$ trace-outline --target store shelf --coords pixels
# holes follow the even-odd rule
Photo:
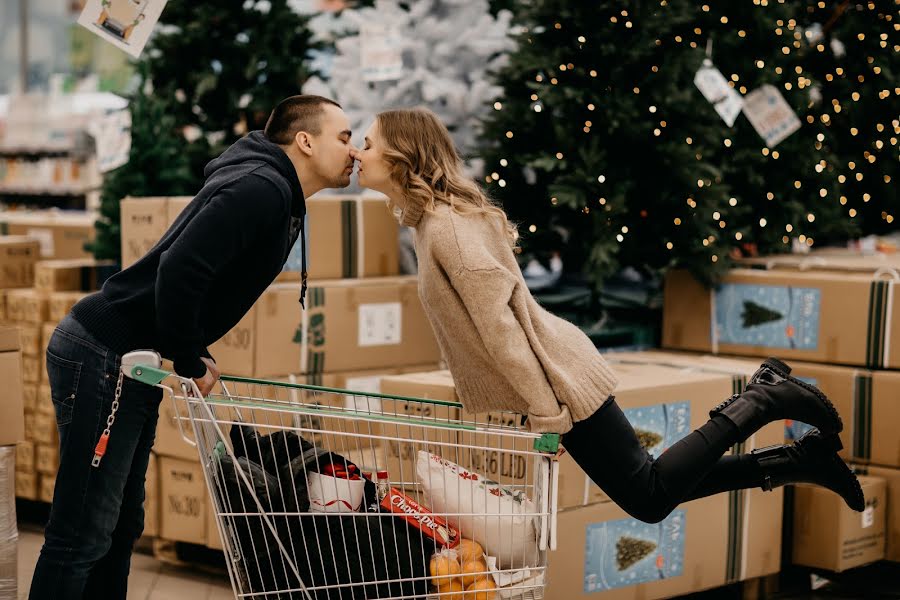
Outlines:
[[[60,197],[83,196],[87,195],[93,189],[88,187],[76,188],[27,188],[5,187],[0,186],[0,196],[32,196],[39,197],[43,196],[54,197]]]

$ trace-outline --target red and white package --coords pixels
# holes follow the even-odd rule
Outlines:
[[[442,546],[453,548],[459,545],[461,537],[458,530],[450,525],[442,518],[431,513],[429,509],[421,505],[413,499],[396,489],[392,487],[381,503],[381,507],[387,511],[401,516],[406,521],[419,529],[427,536]]]

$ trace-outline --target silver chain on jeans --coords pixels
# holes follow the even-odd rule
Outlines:
[[[106,427],[102,433],[96,446],[94,456],[92,462],[92,467],[99,467],[101,460],[105,453],[109,437],[111,433],[111,429],[115,421],[117,411],[119,407],[124,377],[124,374],[120,368],[110,414],[107,419]]]

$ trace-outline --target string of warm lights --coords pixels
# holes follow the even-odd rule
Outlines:
[[[743,97],[751,93],[747,85],[756,80],[774,80],[786,92],[808,91],[811,97],[802,120],[816,132],[812,139],[815,151],[831,157],[827,149],[835,144],[835,122],[850,123],[847,114],[855,112],[871,91],[882,102],[900,94],[900,88],[873,84],[886,72],[875,56],[865,56],[869,71],[851,74],[839,65],[821,77],[804,64],[791,64],[826,53],[825,37],[841,15],[836,12],[821,30],[805,29],[793,18],[776,20],[771,30],[773,47],[781,58],[757,57],[748,62],[758,74],[746,77],[740,72],[727,73],[727,84]],[[835,173],[842,167],[837,160],[819,157],[810,165],[813,175],[797,178],[788,183],[796,190],[812,189],[811,196],[819,200],[837,202],[853,220],[860,212],[849,204],[848,194],[839,186],[868,181],[868,177],[853,159],[846,163],[847,172]],[[534,87],[528,91],[529,110],[538,115],[548,110],[544,97],[559,96],[553,89],[571,80],[580,82],[586,75],[595,80],[599,76],[598,68],[577,64],[577,60],[563,62],[534,74]],[[894,135],[885,140],[888,125],[877,123],[868,131],[862,131],[854,124],[846,130],[852,138],[859,138],[866,149],[859,160],[860,165],[876,165],[881,151],[896,146],[900,128],[900,119],[891,121]],[[698,242],[708,248],[727,238],[741,243],[750,233],[745,229],[728,232],[730,219],[726,220],[726,209],[712,211],[712,227],[721,231],[720,236],[706,234]],[[699,49],[713,32],[698,26],[665,39],[655,39],[656,45],[683,44]],[[646,111],[651,117],[649,131],[653,138],[665,138],[669,123],[665,115],[666,107],[648,100]],[[783,245],[795,241],[808,247],[815,244],[813,237],[802,232],[800,223],[784,223]],[[485,183],[506,187],[503,170],[514,167],[507,158],[501,158],[497,169],[485,177]],[[636,29],[638,20],[623,9],[609,16],[609,23],[629,29]],[[890,47],[888,32],[860,32],[855,37],[860,43],[874,35],[881,50]],[[701,177],[696,180],[696,193],[701,194],[722,183],[719,178]],[[595,129],[593,119],[576,119],[577,131],[589,136]],[[590,113],[603,106],[599,98],[574,100]],[[696,148],[695,159],[702,162],[705,151],[690,134],[684,138],[683,144]],[[768,161],[778,161],[783,158],[778,150],[763,145],[759,153]],[[629,232],[629,226],[607,221],[616,230],[615,239],[621,244]],[[726,134],[720,145],[730,152],[741,150],[733,136]],[[575,46],[580,52],[590,45],[589,37],[577,31]],[[900,31],[900,26],[891,14],[878,13],[878,20],[890,23],[894,32]],[[854,79],[861,87],[838,99],[845,83]],[[698,201],[688,196],[689,219],[697,219]],[[612,205],[602,192],[595,201],[603,210],[610,213]],[[818,209],[810,208],[802,219],[808,226],[816,222]],[[550,149],[550,156],[561,163],[566,160],[565,152]],[[836,58],[844,45],[832,37],[831,50]],[[730,195],[726,203],[735,209],[742,201],[739,195]],[[660,241],[667,251],[673,251],[677,245],[672,239]],[[768,218],[759,217],[755,224],[762,230],[770,226]],[[895,216],[885,209],[881,217],[889,224],[894,222]],[[872,194],[867,190],[860,195],[863,205],[872,201]],[[505,131],[505,139],[513,140],[517,130],[512,126]],[[776,201],[776,188],[764,192],[768,201]],[[742,40],[750,35],[742,27],[734,33]],[[716,20],[722,25],[730,25],[730,17],[723,15]],[[831,99],[820,104],[812,100],[813,94]],[[671,219],[676,229],[685,222],[681,216]],[[754,6],[768,7],[770,0],[754,0]],[[493,104],[494,111],[505,111],[504,103],[499,101]],[[885,184],[891,183],[891,175],[884,173],[879,176]],[[660,64],[651,64],[650,73],[660,73]],[[635,96],[643,93],[639,85],[634,85],[631,90]],[[605,174],[596,178],[601,186],[608,182]],[[552,29],[562,32],[564,24],[555,22]],[[826,10],[826,3],[820,1],[815,5],[818,10]],[[877,12],[875,3],[867,2],[866,9]],[[703,13],[711,12],[711,6],[705,4],[700,7]],[[528,224],[529,232],[537,232],[538,224]],[[580,211],[590,215],[591,207],[585,204]],[[560,199],[551,196],[550,205],[557,206]],[[717,263],[720,254],[713,253],[709,260]],[[772,0],[771,4],[785,4],[785,0]],[[661,0],[660,7],[668,7],[668,1]],[[542,33],[545,28],[535,28],[533,33]],[[894,44],[893,51],[900,52],[900,46]]]

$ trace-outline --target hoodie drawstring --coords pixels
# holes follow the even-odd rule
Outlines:
[[[304,215],[300,228],[301,260],[301,288],[299,301],[301,305],[301,308],[305,310],[305,297],[307,289],[307,259],[306,252],[305,229],[305,215]]]

